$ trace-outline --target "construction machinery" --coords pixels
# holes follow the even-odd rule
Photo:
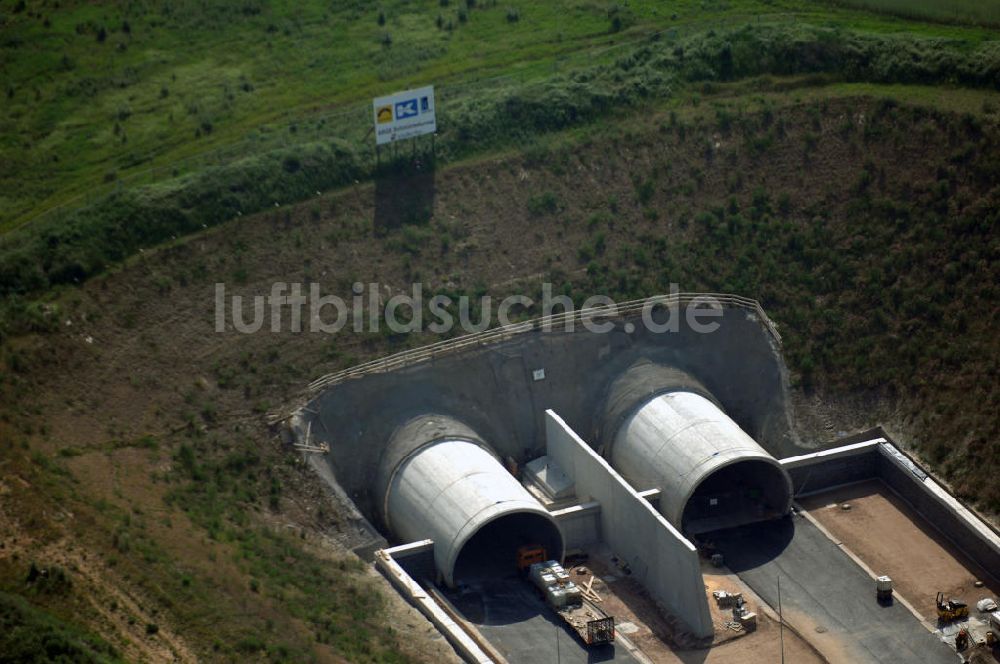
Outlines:
[[[950,598],[945,602],[944,592],[938,592],[936,598],[936,603],[937,613],[939,621],[946,623],[969,617],[969,609],[966,603]]]
[[[957,633],[955,642],[956,650],[961,651],[965,650],[969,645],[970,638],[968,630],[962,627]]]
[[[1000,644],[1000,611],[995,611],[990,614],[987,622],[988,624],[988,630],[986,634],[986,642],[989,647],[994,647],[998,644]]]
[[[517,568],[519,572],[523,574],[527,572],[531,565],[545,561],[547,557],[546,549],[542,546],[538,545],[528,545],[517,548]]]
[[[614,618],[606,614],[592,602],[585,599],[585,590],[570,580],[568,574],[559,562],[552,560],[545,560],[545,548],[538,546],[526,546],[517,550],[517,567],[522,573],[526,573],[532,583],[544,598],[546,602],[573,630],[584,643],[589,646],[612,643],[615,638],[615,629]],[[537,557],[541,551],[542,561],[527,562]]]
[[[893,583],[891,578],[884,575],[876,577],[876,595],[877,601],[881,604],[887,604],[892,602],[893,594]]]

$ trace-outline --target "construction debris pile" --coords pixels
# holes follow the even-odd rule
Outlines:
[[[554,608],[558,609],[568,606],[581,605],[583,598],[583,590],[571,580],[569,575],[558,561],[551,560],[545,562],[532,564],[529,569],[529,576],[532,581],[542,592],[547,602]]]
[[[713,596],[720,608],[732,608],[733,619],[724,625],[729,629],[736,631],[744,630],[748,632],[754,631],[757,626],[757,618],[756,613],[750,611],[745,602],[742,593],[731,593],[721,590],[713,591]]]
[[[554,560],[543,562],[535,562],[528,567],[528,575],[531,581],[544,597],[546,602],[554,609],[565,622],[571,626],[585,644],[594,645],[613,642],[615,638],[615,620],[593,604],[601,601],[592,587],[594,577],[583,587],[573,582],[561,564]]]

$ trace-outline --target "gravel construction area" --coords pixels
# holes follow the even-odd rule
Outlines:
[[[592,589],[599,599],[597,606],[615,619],[619,638],[613,646],[587,648],[564,626],[527,581],[516,576],[477,581],[455,590],[442,590],[456,609],[512,664],[547,664],[551,662],[636,662],[640,664],[728,664],[734,662],[780,662],[782,637],[776,614],[737,576],[726,569],[704,564],[705,588],[717,629],[712,643],[694,647],[678,630],[678,623],[659,609],[640,584],[613,563],[608,552],[604,550],[581,564],[565,566],[575,583]],[[724,624],[731,619],[731,610],[718,608],[711,592],[719,589],[742,594],[750,609],[758,614],[758,629],[752,632],[734,631]],[[786,625],[783,636],[785,661],[801,664],[821,664],[825,662],[813,647]]]
[[[602,598],[602,609],[615,616],[621,632],[623,623],[631,633],[626,637],[638,647],[644,657],[655,664],[727,664],[733,662],[778,662],[781,656],[781,637],[776,613],[766,607],[761,599],[734,574],[723,568],[715,568],[706,562],[702,569],[709,604],[716,627],[714,640],[709,647],[683,648],[674,643],[674,627],[658,608],[640,584],[613,565],[606,555],[597,555],[581,566],[589,573],[578,576],[575,572],[580,566],[571,568],[575,580],[579,577],[586,584],[591,572],[598,574],[592,586]],[[731,619],[731,609],[719,609],[712,595],[713,590],[742,593],[751,611],[757,612],[758,628],[752,633],[735,632],[725,626],[726,621]],[[796,633],[786,627],[783,635],[785,660],[799,664],[820,664],[825,661]]]
[[[973,614],[978,600],[984,597],[1000,598],[1000,583],[965,555],[879,480],[872,480],[809,496],[799,501],[803,508],[877,574],[885,574],[892,577],[896,591],[909,602],[929,622],[936,622],[935,596],[938,591],[968,603]],[[986,584],[981,588],[975,588],[976,580]],[[841,508],[844,503],[851,505],[849,511]]]

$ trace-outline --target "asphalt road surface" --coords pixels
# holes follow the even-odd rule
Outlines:
[[[636,662],[621,643],[588,648],[580,640],[543,601],[528,582],[516,576],[501,579],[476,581],[457,591],[448,591],[448,597],[455,606],[511,664],[586,664],[602,662]]]
[[[726,564],[772,607],[778,607],[778,579],[780,575],[781,602],[785,621],[818,647],[833,662],[855,664],[954,664],[959,661],[956,653],[930,632],[901,604],[882,606],[876,602],[874,582],[860,567],[814,526],[802,517],[793,516],[782,520],[760,523],[715,533],[709,537],[724,556]]]

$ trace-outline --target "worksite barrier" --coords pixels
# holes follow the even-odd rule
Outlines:
[[[694,304],[717,303],[723,307],[745,309],[755,315],[766,328],[779,347],[782,340],[776,326],[756,300],[732,294],[702,293],[676,293],[629,301],[617,305],[586,308],[499,327],[442,341],[391,355],[324,376],[310,383],[307,391],[312,394],[347,380],[362,377],[369,374],[389,372],[472,348],[490,345],[513,338],[518,335],[539,330],[557,330],[571,323],[575,325],[585,320],[625,320],[641,316],[644,308],[655,305],[664,306],[677,306]]]

